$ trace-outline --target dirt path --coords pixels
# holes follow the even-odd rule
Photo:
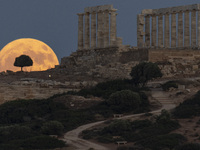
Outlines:
[[[109,149],[101,145],[79,138],[80,133],[85,130],[100,124],[104,123],[106,121],[100,121],[98,122],[92,123],[81,126],[73,130],[68,132],[64,135],[64,139],[61,140],[63,140],[69,144],[69,145],[73,145],[75,148],[75,150],[90,150],[88,149],[93,148],[96,150],[109,150]],[[169,94],[165,92],[164,92],[160,89],[153,89],[152,92],[152,97],[153,97],[157,100],[162,104],[162,108],[158,110],[152,111],[149,113],[155,114],[159,114],[163,108],[164,109],[169,110],[174,108],[175,106],[174,102],[169,98]],[[140,114],[136,114],[124,116],[118,119],[125,119],[137,117],[144,115],[146,113],[142,113]]]

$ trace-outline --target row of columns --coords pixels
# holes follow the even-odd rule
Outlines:
[[[174,47],[196,47],[200,46],[200,11],[192,10],[190,11],[183,11],[178,12],[178,13],[174,12],[170,14],[168,13],[155,15],[156,14],[151,14],[147,15],[139,14],[138,16],[137,25],[138,31],[137,33],[138,47],[167,47],[165,48]],[[171,14],[171,27],[170,24],[170,16]],[[170,26],[171,28],[171,38],[170,35]],[[145,27],[145,31],[143,31],[144,25]],[[150,21],[151,23],[151,30],[150,27]],[[191,19],[190,17],[190,13],[191,12]],[[190,19],[191,21],[191,27],[190,24]],[[178,14],[178,18],[177,16],[176,14]],[[197,19],[197,15],[198,13],[198,17]],[[184,14],[184,18],[183,20],[183,16]],[[157,20],[158,17],[158,22]],[[163,31],[164,28],[164,33]]]
[[[116,21],[116,17],[117,13],[115,12],[118,10],[114,9],[111,9],[113,10],[107,10],[101,11],[101,10],[97,12],[95,11],[91,12],[79,13],[78,16],[79,17],[78,22],[78,49],[80,50],[85,49],[96,48],[102,48],[110,46],[115,46],[117,43]],[[91,18],[91,26],[90,23],[90,16]]]

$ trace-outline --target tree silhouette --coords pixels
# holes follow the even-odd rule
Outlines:
[[[33,61],[32,60],[29,56],[25,55],[20,55],[22,56],[16,57],[14,64],[14,66],[19,67],[21,67],[21,71],[23,72],[22,68],[25,66],[32,66],[33,65]]]
[[[153,79],[155,78],[162,77],[162,75],[161,71],[156,63],[148,62],[144,62],[140,63],[132,68],[130,75],[131,75],[133,83],[134,83],[136,87],[140,86],[144,87],[148,81]]]

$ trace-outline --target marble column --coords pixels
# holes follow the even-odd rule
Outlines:
[[[157,36],[156,38],[157,30],[157,26],[156,19],[156,15],[152,15],[152,27],[151,25],[152,29],[151,32],[152,30],[151,37],[151,46],[154,47],[156,46],[156,40]]]
[[[176,47],[176,14],[174,11],[171,15],[171,47],[173,47],[171,48]]]
[[[91,48],[95,48],[96,46],[96,12],[92,12],[91,15]]]
[[[112,9],[110,12],[110,45],[112,46],[116,46],[117,44],[117,35],[116,22],[116,18],[117,12],[116,14],[117,9]]]
[[[146,16],[145,17],[145,45],[146,47],[150,47],[150,16],[148,15]]]
[[[164,15],[160,14],[158,16],[158,47],[163,47],[163,16]]]
[[[170,46],[170,39],[169,41],[170,36],[170,32],[169,28],[170,30],[169,25],[169,14],[167,14],[169,13],[165,14],[165,22],[164,33],[165,31],[164,36],[164,46],[167,48],[171,47]]]
[[[104,47],[108,47],[109,45],[109,12],[110,11],[106,10],[104,12]]]
[[[84,47],[85,49],[89,49],[90,47],[90,14],[91,13],[87,12],[85,14],[85,42]]]
[[[177,47],[183,47],[183,12],[182,11],[178,13],[178,40]]]
[[[184,47],[189,47],[190,45],[190,38],[189,23],[189,11],[185,11],[184,14]]]
[[[197,21],[196,16],[196,10],[192,10],[191,13],[191,46],[194,47],[196,46],[196,19]]]
[[[82,50],[84,48],[83,39],[83,18],[84,14],[82,13],[77,14],[78,16],[78,50]]]
[[[98,23],[97,30],[97,47],[99,48],[103,48],[104,46],[104,42],[103,37],[104,39],[103,30],[103,13],[104,12],[100,11],[98,13],[98,17],[97,21],[98,19],[97,25]]]
[[[200,9],[198,12],[198,47],[200,47]]]

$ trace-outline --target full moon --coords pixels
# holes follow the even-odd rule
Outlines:
[[[21,55],[28,55],[33,61],[33,66],[23,68],[24,71],[41,71],[56,67],[55,66],[55,65],[59,65],[59,62],[55,53],[54,52],[48,45],[41,41],[35,39],[29,38],[21,38],[23,39],[18,39],[11,42],[6,45],[0,52],[0,71],[4,71],[8,70],[15,71],[20,71],[20,67],[16,67],[14,66],[15,58],[20,56]]]

